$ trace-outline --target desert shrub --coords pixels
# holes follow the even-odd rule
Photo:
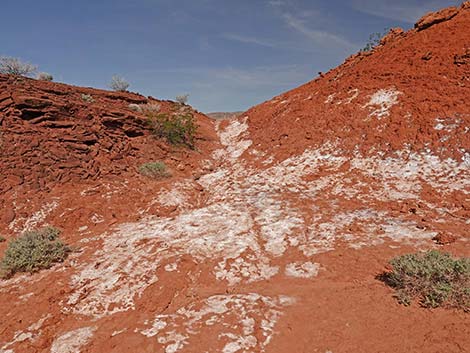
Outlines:
[[[135,104],[129,104],[129,109],[136,112],[145,114],[146,115],[151,115],[156,114],[160,111],[161,107],[160,104],[154,103],[149,103],[147,104],[139,104],[141,105]]]
[[[454,307],[470,311],[470,258],[454,259],[448,254],[433,250],[425,253],[411,254],[400,256],[390,261],[392,268],[391,272],[384,273],[381,277],[387,284],[396,289],[396,296],[400,303],[408,306],[416,297],[422,306],[434,308],[440,306]]]
[[[161,108],[160,104],[156,103],[150,103],[148,104],[144,104],[140,105],[141,112],[145,114],[146,115],[154,115],[160,112]]]
[[[20,59],[11,57],[0,57],[0,74],[6,74],[20,76],[29,76],[33,74],[37,70],[36,66],[29,63],[23,62]]]
[[[385,28],[383,32],[380,32],[372,33],[369,37],[368,41],[364,47],[359,51],[364,52],[368,52],[372,50],[380,44],[381,40],[389,31],[389,29]]]
[[[38,80],[47,81],[53,81],[53,76],[51,74],[44,72],[39,72],[36,77]]]
[[[116,75],[114,76],[113,76],[109,85],[110,88],[115,91],[123,92],[127,90],[130,84],[121,77]]]
[[[163,178],[171,176],[166,165],[162,162],[150,162],[148,163],[142,164],[139,168],[139,173],[145,176],[151,177],[154,178]]]
[[[133,111],[136,112],[141,113],[142,111],[141,106],[138,104],[132,103],[128,105],[128,108]]]
[[[176,96],[176,100],[179,104],[184,105],[188,102],[189,96],[189,94],[183,94],[185,95],[180,95]]]
[[[88,103],[93,103],[95,101],[93,97],[89,94],[82,94],[81,96],[82,100]]]
[[[193,113],[189,111],[182,112],[176,112],[168,114],[166,113],[148,113],[146,114],[149,119],[149,124],[154,135],[159,138],[165,138],[170,144],[179,145],[185,145],[192,149],[194,148],[195,136],[197,129]]]
[[[0,235],[0,243],[7,241],[6,240],[6,238]]]
[[[55,263],[64,261],[71,249],[58,238],[60,233],[56,228],[50,227],[46,227],[41,229],[27,232],[10,242],[0,263],[0,277],[4,278],[8,278],[19,272],[28,272],[32,273],[40,270],[49,268]]]

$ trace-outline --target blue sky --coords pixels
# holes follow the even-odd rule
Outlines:
[[[340,64],[346,57],[363,47],[371,33],[397,26],[408,29],[423,13],[462,2],[449,0],[428,1],[418,0],[240,0],[85,0],[75,1],[53,0],[2,0],[2,20],[0,24],[0,55],[17,57],[38,65],[41,70],[53,74],[56,81],[83,86],[106,88],[112,75],[118,74],[131,83],[129,90],[164,99],[173,99],[177,94],[190,93],[189,103],[203,112],[243,110],[314,78],[319,71],[325,71]]]

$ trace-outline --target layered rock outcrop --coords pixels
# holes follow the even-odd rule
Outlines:
[[[2,192],[21,185],[38,189],[51,188],[55,183],[62,184],[71,181],[78,181],[135,172],[138,162],[164,159],[171,155],[171,147],[163,141],[152,138],[147,117],[130,109],[129,105],[150,104],[157,104],[161,106],[162,112],[169,111],[174,104],[131,93],[103,91],[99,90],[73,87],[61,84],[14,77],[0,76],[0,122],[1,150],[0,167],[2,171],[0,186]],[[203,125],[208,123],[208,119],[200,115],[196,114]],[[178,152],[187,158],[189,152],[182,150]],[[201,131],[204,135],[204,126]]]

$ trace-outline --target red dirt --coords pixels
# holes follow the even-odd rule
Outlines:
[[[307,147],[317,147],[327,142],[334,143],[338,150],[349,154],[356,149],[364,155],[375,154],[382,151],[389,155],[408,146],[411,153],[428,149],[442,158],[452,157],[460,160],[470,149],[470,139],[465,128],[470,125],[470,113],[468,109],[468,99],[470,95],[470,71],[467,58],[470,48],[470,13],[468,9],[455,10],[450,9],[425,16],[419,23],[443,21],[421,31],[422,25],[406,33],[395,28],[373,52],[361,53],[351,56],[339,67],[304,85],[249,110],[246,114],[249,118],[250,132],[260,149],[272,152],[279,159],[302,151]],[[397,99],[399,103],[390,107],[389,114],[381,119],[372,118],[368,115],[378,106],[365,107],[372,95],[381,89],[398,91]],[[454,125],[459,121],[455,129],[435,129],[441,118],[443,125]],[[446,21],[451,12],[455,17]]]
[[[11,240],[24,230],[48,224],[61,228],[63,240],[78,249],[62,264],[33,275],[21,274],[0,282],[0,353],[59,352],[166,352],[273,352],[468,352],[470,332],[470,315],[464,311],[421,308],[417,302],[406,308],[398,304],[391,289],[375,278],[386,269],[388,260],[400,254],[437,248],[459,256],[470,256],[470,159],[470,70],[467,56],[470,45],[470,4],[426,16],[408,33],[395,28],[373,52],[354,55],[339,67],[317,79],[249,110],[236,120],[215,122],[198,113],[199,132],[195,151],[172,147],[150,135],[143,116],[129,109],[129,103],[159,102],[167,112],[173,104],[129,93],[115,93],[0,75],[1,187],[0,233],[9,241],[0,243],[0,255]],[[140,163],[163,159],[174,176],[158,182],[137,174]],[[84,103],[81,94],[90,94],[96,102]]]

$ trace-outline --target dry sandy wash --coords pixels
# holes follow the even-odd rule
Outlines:
[[[186,353],[469,352],[470,315],[461,311],[400,306],[393,297],[393,291],[377,279],[391,257],[406,253],[437,248],[461,256],[470,256],[470,3],[460,7],[424,17],[414,30],[405,33],[396,29],[372,52],[352,56],[340,67],[307,84],[253,108],[236,119],[214,122],[198,114],[200,128],[197,151],[182,152],[152,140],[139,116],[127,109],[129,102],[146,103],[148,99],[134,94],[112,94],[87,89],[96,97],[96,105],[83,107],[74,93],[80,89],[52,83],[16,82],[1,77],[0,84],[11,93],[0,97],[0,120],[5,154],[0,162],[7,172],[3,178],[1,232],[9,239],[26,230],[49,223],[63,229],[63,238],[77,249],[64,263],[33,275],[20,275],[0,282],[0,353],[46,352],[57,353],[140,352]],[[152,181],[135,173],[139,163],[154,159],[165,160],[174,173],[169,180]],[[55,142],[55,147],[47,150],[32,147],[39,155],[17,152],[20,139]],[[44,101],[39,108],[20,95],[27,91]],[[94,153],[95,159],[76,164],[82,154]],[[83,138],[84,128],[96,137]],[[50,176],[52,170],[59,174],[59,181]],[[54,171],[54,160],[62,167]],[[75,119],[69,109],[80,113]]]

